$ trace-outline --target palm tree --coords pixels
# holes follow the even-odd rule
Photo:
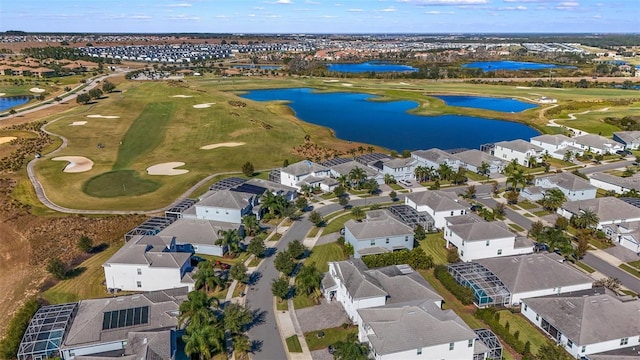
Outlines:
[[[217,275],[213,266],[211,262],[207,261],[203,261],[198,264],[197,270],[194,275],[195,279],[195,283],[194,285],[196,289],[200,289],[204,287],[206,293],[218,287],[223,288],[226,286],[224,279]]]
[[[352,187],[358,186],[365,180],[367,176],[365,170],[359,167],[354,167],[349,173],[349,178],[351,182]]]
[[[475,185],[469,185],[467,188],[463,197],[468,199],[472,199],[475,198],[476,190],[476,189]]]
[[[537,164],[537,158],[533,155],[528,158],[528,167],[531,168],[536,166]]]
[[[561,190],[554,188],[555,189],[550,189],[546,191],[543,199],[542,200],[542,205],[549,210],[554,212],[564,203],[565,199],[565,195]]]
[[[522,171],[513,171],[509,177],[507,179],[507,184],[511,184],[514,189],[518,191],[518,185],[525,183],[525,177]]]
[[[223,351],[225,348],[225,335],[223,327],[219,324],[206,324],[199,326],[189,326],[182,338],[185,343],[185,353],[190,357],[195,354],[198,354],[200,360],[204,360],[211,359],[214,353]]]
[[[353,206],[351,213],[354,218],[359,221],[363,220],[366,216],[366,214],[362,208],[358,206],[354,207]]]
[[[570,162],[571,162],[574,156],[574,153],[572,151],[568,150],[567,150],[564,155],[563,157],[563,161]]]
[[[363,155],[365,151],[365,148],[362,146],[358,146],[358,153],[359,151],[361,155]]]
[[[545,243],[549,246],[549,251],[559,250],[565,256],[569,255],[573,252],[573,248],[571,244],[571,240],[565,235],[564,231],[557,229],[553,227],[547,227],[538,235],[538,240]]]
[[[336,179],[344,189],[348,188],[350,184],[349,179],[348,177],[344,175],[341,175]]]
[[[490,170],[490,165],[487,163],[483,161],[482,161],[479,168],[478,167],[478,172],[482,175],[486,176],[489,174]]]
[[[503,218],[506,214],[506,206],[504,203],[498,202],[495,207],[493,211],[493,214],[495,218]]]
[[[439,165],[438,172],[440,179],[445,180],[449,180],[449,179],[453,173],[453,171],[451,167],[447,164],[443,163]]]
[[[589,209],[582,209],[580,214],[572,217],[572,221],[575,227],[582,229],[595,228],[599,223],[599,218],[595,212]]]
[[[384,183],[388,185],[389,184],[396,183],[396,181],[393,175],[389,174],[385,174],[384,177]]]
[[[217,234],[218,234],[219,238],[215,241],[215,245],[217,245],[228,248],[229,253],[233,256],[239,252],[240,248],[240,243],[242,239],[239,234],[237,229],[230,229],[228,230],[219,230]]]
[[[372,146],[368,146],[367,149],[366,149],[369,154],[372,154],[375,150],[376,149]]]
[[[421,165],[419,165],[414,168],[414,178],[419,182],[423,182],[423,181],[425,174],[425,167]]]
[[[359,343],[357,339],[355,334],[350,334],[345,341],[339,341],[334,344],[335,348],[334,359],[339,360],[368,360],[369,347],[365,344]]]
[[[214,316],[212,309],[213,305],[218,306],[218,299],[214,297],[209,297],[206,293],[199,291],[193,291],[188,294],[187,299],[181,303],[179,308],[180,312],[179,319],[179,325],[182,326],[186,323],[204,324],[209,322]]]
[[[257,219],[254,215],[245,215],[242,219],[242,223],[244,227],[247,231],[250,236],[252,236],[256,234],[260,229],[260,225],[258,220]]]
[[[299,289],[304,291],[308,295],[314,293],[320,287],[320,283],[324,274],[318,270],[315,266],[315,262],[312,262],[311,264],[303,266],[298,272],[295,279],[296,285]]]
[[[355,160],[356,155],[355,157],[357,150],[358,149],[352,148],[348,150],[348,152]]]

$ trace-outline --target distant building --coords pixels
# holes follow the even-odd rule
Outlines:
[[[305,179],[309,183],[315,183],[315,180],[330,177],[330,170],[329,168],[315,163],[308,160],[305,160],[292,164],[280,169],[281,177],[281,184],[295,188],[299,190],[304,183]]]
[[[500,173],[506,166],[508,162],[497,157],[481,151],[480,150],[472,149],[455,154],[460,162],[460,166],[464,167],[468,170],[477,173],[481,171],[482,165],[487,163],[489,174]]]
[[[445,164],[450,167],[455,171],[457,171],[459,166],[460,166],[458,158],[452,154],[436,148],[425,150],[419,150],[411,152],[411,157],[419,163],[416,165],[424,166],[428,168],[433,167],[431,168],[437,169],[441,164]]]
[[[596,187],[608,191],[612,191],[619,195],[629,191],[635,190],[636,192],[640,192],[640,175],[636,174],[629,177],[621,177],[599,172],[590,175],[590,183]]]
[[[561,134],[543,134],[530,139],[531,143],[544,149],[544,152],[553,158],[563,160],[567,157],[573,158],[577,155],[581,155],[584,151],[575,145],[575,141],[571,138]],[[569,152],[569,155],[565,155]]]
[[[537,164],[544,152],[543,148],[521,139],[518,139],[510,141],[503,141],[495,143],[494,152],[493,156],[510,162],[514,160],[519,164],[525,166],[531,166],[530,162],[533,158]]]
[[[637,150],[640,146],[640,131],[624,131],[620,132],[613,132],[613,140],[618,142],[624,145],[625,149]]]
[[[630,222],[624,222],[617,224],[611,224],[603,225],[603,231],[611,240],[615,244],[626,248],[640,255],[640,221],[632,221]]]

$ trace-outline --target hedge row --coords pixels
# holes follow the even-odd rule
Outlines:
[[[446,265],[439,265],[434,268],[434,274],[435,276],[449,292],[451,292],[462,304],[467,305],[473,304],[474,300],[474,294],[472,289],[470,288],[459,285],[455,279],[449,274],[448,269]]]
[[[531,353],[529,340],[524,343],[517,338],[519,337],[509,332],[508,321],[505,325],[499,324],[500,317],[495,308],[487,308],[483,309],[478,309],[475,314],[475,317],[481,320],[487,324],[495,334],[517,352],[523,355],[523,359],[535,359]]]
[[[374,268],[388,266],[392,265],[407,264],[415,269],[430,269],[433,265],[433,258],[429,255],[427,255],[421,247],[416,247],[410,251],[406,250],[395,251],[387,253],[381,254],[363,256],[362,261],[370,268]]]
[[[31,319],[40,307],[40,304],[34,299],[27,301],[11,320],[7,329],[5,338],[0,343],[0,358],[5,359],[16,359],[19,345]]]

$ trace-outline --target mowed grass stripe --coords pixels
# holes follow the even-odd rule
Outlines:
[[[175,104],[170,102],[154,102],[146,105],[143,111],[140,115],[132,124],[125,134],[119,149],[116,161],[113,166],[113,170],[125,169],[132,165],[138,157],[150,152],[160,145],[165,135],[168,125],[172,119],[175,111]]]

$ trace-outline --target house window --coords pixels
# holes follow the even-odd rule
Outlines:
[[[537,313],[536,315],[536,321],[540,320],[539,319],[539,315]]]
[[[422,353],[422,348],[418,348],[417,351],[417,355],[421,355]]]
[[[450,216],[453,216],[454,215],[454,211],[451,211],[450,214]]]
[[[471,347],[473,347],[474,340],[473,339],[469,339],[471,340],[468,340],[468,345],[469,349]]]
[[[567,342],[567,346],[570,350],[573,346],[573,343],[569,338]]]
[[[142,286],[141,281],[138,281],[136,282],[137,288],[141,288]]]
[[[373,246],[375,245],[375,240],[371,240],[370,245]]]
[[[463,257],[464,255],[464,251],[461,251],[460,256]]]
[[[142,275],[142,269],[141,268],[137,268],[137,275]]]
[[[502,249],[498,249],[497,251],[497,255],[502,255]]]
[[[456,343],[451,342],[449,345],[449,350],[451,350],[449,351],[454,350],[454,344]]]
[[[385,243],[388,244],[389,244],[390,241],[389,238],[386,238]]]
[[[620,342],[620,344],[621,346],[629,344],[628,343],[628,338],[622,338]]]
[[[409,237],[407,236],[405,236],[405,241],[406,243],[409,239]]]
[[[524,304],[524,311],[527,311],[528,307],[528,305],[526,304]]]
[[[465,245],[465,241],[463,239],[462,244],[463,247]]]
[[[490,246],[490,240],[486,240],[486,246]]]
[[[586,346],[582,346],[581,351],[582,353],[586,352]]]

